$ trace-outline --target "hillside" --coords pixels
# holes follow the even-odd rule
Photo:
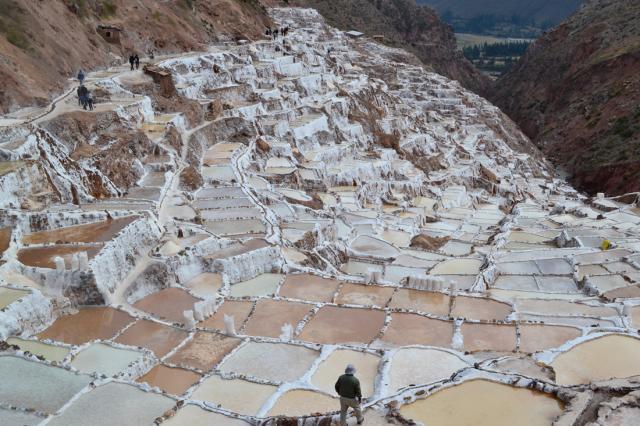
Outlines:
[[[168,1],[140,0],[133,2],[126,0],[0,0],[0,78],[4,86],[0,96],[0,112],[5,113],[22,106],[46,104],[54,94],[59,93],[68,85],[67,79],[75,75],[80,67],[87,69],[122,63],[132,50],[144,56],[151,49],[157,54],[198,49],[213,41],[240,38],[254,39],[261,36],[269,22],[264,9],[257,0],[172,0]],[[121,43],[108,43],[95,31],[99,24],[114,25],[122,29]]]
[[[373,0],[289,0],[290,4],[315,8],[325,17],[330,24],[344,30],[356,29],[369,35],[384,34],[385,44],[406,49],[415,54],[419,59],[436,72],[458,81],[466,88],[482,94],[488,85],[488,79],[456,50],[456,40],[451,27],[441,21],[432,9],[416,5],[415,0],[393,0],[389,1]]]
[[[442,14],[448,11],[454,15],[467,19],[473,18],[482,15],[491,15],[510,17],[516,15],[529,18],[539,23],[546,22],[557,24],[567,17],[577,9],[584,0],[470,0],[418,0],[418,3],[429,5]]]
[[[640,190],[640,2],[633,0],[592,0],[576,14],[535,43],[511,72],[497,82],[492,100],[511,116],[550,158],[569,172],[575,186],[590,193],[601,192],[616,194]]]

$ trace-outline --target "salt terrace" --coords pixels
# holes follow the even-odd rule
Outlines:
[[[558,177],[523,135],[498,109],[453,82],[423,69],[409,54],[362,39],[354,40],[327,26],[315,11],[304,9],[271,9],[276,24],[292,28],[286,38],[248,43],[221,43],[204,52],[157,58],[155,65],[171,73],[179,101],[200,108],[196,114],[158,106],[146,77],[119,67],[88,75],[89,86],[103,97],[94,112],[79,112],[73,97],[63,96],[47,111],[25,113],[1,128],[0,205],[0,424],[276,424],[284,417],[298,418],[299,424],[326,424],[339,407],[332,383],[349,362],[356,365],[362,386],[367,424],[393,424],[408,420],[436,425],[536,425],[605,424],[608,417],[635,425],[640,373],[640,214],[637,193],[615,199],[583,196]],[[63,121],[77,116],[116,122],[141,144],[127,146],[136,161],[113,171],[98,156],[115,142],[68,132]]]

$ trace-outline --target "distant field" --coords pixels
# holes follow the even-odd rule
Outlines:
[[[485,43],[490,44],[506,42],[527,41],[532,41],[532,39],[507,38],[473,34],[459,33],[455,34],[457,41],[457,48],[461,50],[466,47],[481,45]]]

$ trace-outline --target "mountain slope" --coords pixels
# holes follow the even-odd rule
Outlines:
[[[5,113],[22,106],[47,104],[53,93],[59,93],[67,84],[67,79],[75,75],[80,67],[90,69],[122,62],[131,51],[144,55],[150,50],[160,53],[192,50],[204,47],[206,43],[217,40],[260,37],[270,22],[264,9],[257,0],[171,0],[162,2],[153,0],[56,0],[39,1],[26,0],[0,0],[0,78],[4,87],[0,95],[0,112]],[[111,24],[122,28],[121,44],[108,43],[95,31],[98,24]]]
[[[478,93],[484,93],[489,80],[457,51],[455,37],[451,27],[441,21],[432,9],[416,5],[415,0],[290,0],[290,4],[315,8],[325,17],[330,24],[344,30],[356,29],[369,35],[384,34],[386,44],[407,49],[435,71],[452,79],[458,80],[464,87]]]
[[[464,18],[471,18],[482,15],[492,14],[498,16],[510,17],[516,15],[529,18],[539,23],[547,21],[555,24],[560,22],[576,10],[584,0],[470,0],[418,0],[418,3],[429,5],[435,9],[440,13],[444,13],[448,11],[457,16]]]
[[[492,100],[511,116],[548,156],[569,172],[575,186],[588,192],[603,192],[617,194],[640,190],[640,3],[636,0],[592,0],[568,20],[534,43],[513,70],[497,82]]]

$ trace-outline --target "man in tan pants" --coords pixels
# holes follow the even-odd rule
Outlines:
[[[362,398],[360,384],[359,380],[354,375],[356,371],[355,367],[351,363],[345,368],[345,373],[339,377],[335,385],[335,390],[340,396],[341,413],[340,416],[340,426],[347,426],[346,422],[347,412],[350,406],[355,412],[358,426],[364,422],[360,405]]]

